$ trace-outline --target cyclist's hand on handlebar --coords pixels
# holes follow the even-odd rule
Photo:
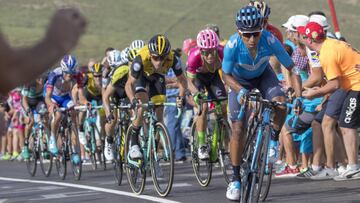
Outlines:
[[[194,99],[194,103],[195,101],[196,105],[199,105],[201,99],[205,98],[205,97],[204,93],[200,92],[196,92],[193,97]]]
[[[294,107],[294,111],[295,115],[300,115],[302,113],[303,109],[303,98],[301,97],[297,97],[294,101],[293,103]]]
[[[185,104],[185,98],[181,96],[177,96],[176,99],[176,107],[178,108],[182,108]]]
[[[243,87],[244,88],[241,88],[237,96],[237,100],[240,105],[242,105],[245,101],[245,96],[249,93],[249,89],[248,91],[247,89]]]
[[[135,109],[138,104],[139,104],[139,100],[137,98],[133,98],[131,102],[131,108],[134,109]]]
[[[115,119],[113,114],[111,114],[106,117],[106,122],[109,123],[110,123]]]

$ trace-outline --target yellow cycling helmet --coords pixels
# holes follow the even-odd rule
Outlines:
[[[157,56],[166,56],[170,53],[171,47],[170,43],[166,36],[161,34],[157,34],[151,38],[148,44],[148,47],[151,54]]]
[[[89,70],[91,70],[89,71],[95,75],[101,75],[103,70],[103,65],[100,63],[96,63],[92,65]]]
[[[129,51],[128,56],[129,61],[131,61],[131,63],[136,56],[137,56],[140,49],[134,48],[133,49]]]

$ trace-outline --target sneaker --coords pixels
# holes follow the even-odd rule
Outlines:
[[[275,177],[279,178],[282,177],[295,177],[300,172],[298,167],[294,168],[296,169],[291,169],[290,166],[286,166],[283,170],[275,173]]]
[[[207,148],[207,146],[203,145],[205,146],[201,146],[198,150],[198,155],[199,159],[204,160],[209,159],[209,154]]]
[[[55,138],[52,136],[50,137],[49,146],[49,150],[52,154],[57,155],[58,153],[58,151]]]
[[[347,170],[347,167],[342,165],[338,167],[337,170],[339,174],[339,175],[343,173]]]
[[[141,159],[143,156],[138,145],[134,145],[132,146],[131,147],[129,153],[131,159]]]
[[[17,161],[22,162],[24,159],[22,153],[20,153],[16,158]]]
[[[271,140],[270,141],[269,151],[268,154],[269,162],[271,163],[275,163],[278,159],[278,153],[279,155],[278,148],[278,142]]]
[[[9,159],[12,161],[16,159],[17,159],[20,154],[19,153],[15,151],[14,153],[13,151],[12,157]]]
[[[350,170],[348,166],[345,171],[339,172],[339,175],[334,177],[333,179],[336,181],[342,181],[349,180],[360,179],[360,168],[353,170],[351,168]]]
[[[180,158],[175,160],[176,163],[185,163],[187,159],[186,156],[184,156]]]
[[[238,181],[232,181],[234,182],[230,182],[227,188],[226,194],[226,198],[233,201],[236,201],[240,199],[240,191],[241,183]]]
[[[5,155],[3,155],[2,160],[7,161],[11,159],[11,155],[9,153],[5,153]]]
[[[86,133],[82,132],[79,131],[78,135],[79,133],[79,140],[82,145],[86,146],[87,141],[85,135],[85,134]]]
[[[109,142],[108,143],[108,138],[106,138],[105,141],[105,149],[104,151],[106,160],[111,161],[114,159],[113,148],[113,144]]]
[[[329,180],[334,178],[334,177],[339,175],[338,171],[335,169],[325,168],[322,170],[317,174],[309,178],[312,180]]]
[[[79,164],[81,160],[79,155],[77,153],[73,153],[71,156],[71,160],[73,164],[78,165]]]
[[[28,160],[30,157],[28,146],[24,146],[22,151],[22,155],[25,160]]]
[[[308,168],[305,169],[301,169],[299,174],[295,176],[297,177],[295,178],[302,179],[309,179],[313,176],[317,174],[318,172],[315,171],[308,167]]]

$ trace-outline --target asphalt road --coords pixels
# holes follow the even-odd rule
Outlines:
[[[164,198],[160,198],[157,194],[152,185],[151,178],[147,178],[147,184],[143,195],[134,195],[131,191],[124,175],[123,184],[117,187],[114,180],[113,171],[109,169],[105,170],[99,169],[96,171],[84,170],[80,181],[75,181],[70,173],[64,181],[58,177],[54,168],[50,177],[44,177],[39,166],[35,177],[30,177],[27,172],[25,163],[14,161],[15,162],[0,161],[0,203],[7,202],[86,202],[129,202],[133,203],[148,202],[183,202],[206,203],[231,202],[225,199],[226,184],[218,167],[213,170],[213,178],[210,184],[207,188],[202,188],[197,182],[192,170],[190,162],[176,164],[175,169],[175,178],[173,188],[168,197]],[[360,202],[360,180],[346,181],[342,182],[328,181],[321,181],[299,180],[293,178],[287,179],[274,179],[267,202]]]

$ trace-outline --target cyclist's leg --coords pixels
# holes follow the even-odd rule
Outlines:
[[[51,117],[50,127],[50,132],[49,151],[54,154],[57,154],[59,145],[60,145],[60,141],[58,142],[57,143],[56,137],[57,132],[59,127],[62,115],[62,113],[60,112],[55,112],[54,117],[52,117],[54,115],[49,115],[50,119]],[[54,103],[58,106],[61,106],[61,102],[62,103],[64,98],[53,95],[52,95],[51,99],[53,103]],[[59,140],[61,139],[60,135],[57,139]]]
[[[106,134],[105,141],[105,146],[104,151],[106,160],[112,161],[114,159],[113,152],[113,144],[115,132],[115,126],[118,118],[117,111],[113,111],[112,113],[114,118],[111,122],[106,122],[104,126],[105,126],[105,136]],[[111,99],[111,101],[116,104],[119,99],[116,94]],[[109,85],[108,87],[110,87]]]

